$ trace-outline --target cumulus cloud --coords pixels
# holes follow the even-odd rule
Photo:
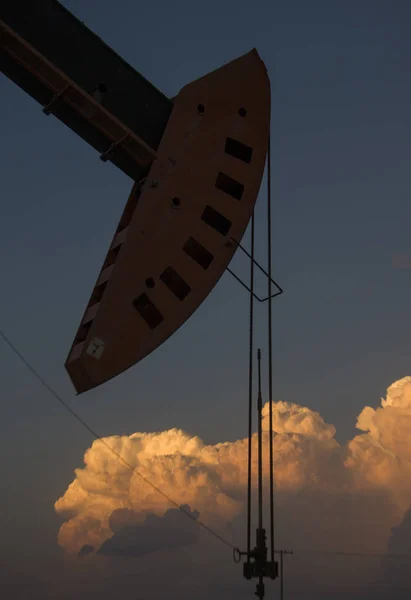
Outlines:
[[[137,524],[142,524],[150,513],[161,517],[170,507],[168,500],[145,482],[144,477],[171,497],[179,505],[188,504],[201,513],[203,518],[228,522],[241,510],[241,502],[225,491],[221,483],[221,467],[218,463],[219,455],[217,447],[207,447],[197,438],[186,434],[180,430],[175,429],[155,434],[136,433],[130,436],[115,436],[96,441],[86,453],[84,459],[86,468],[76,470],[76,478],[63,496],[55,504],[56,512],[66,519],[59,531],[59,544],[69,552],[77,554],[86,543],[97,549],[114,534],[110,525],[111,514],[121,508],[132,511]],[[130,468],[110,451],[109,446],[126,460]]]
[[[168,510],[162,518],[152,514],[147,514],[144,524],[135,524],[140,519],[133,512],[126,509],[119,509],[113,512],[110,519],[110,526],[114,534],[111,538],[105,541],[99,550],[100,554],[106,555],[129,556],[140,556],[158,550],[170,549],[195,542],[199,535],[198,527],[194,522],[198,516],[198,512],[190,510],[189,505],[183,505],[182,508],[186,514],[176,508]],[[193,523],[187,523],[187,514],[191,515]]]
[[[197,437],[177,429],[156,433],[135,433],[129,436],[112,436],[93,443],[84,456],[85,467],[75,470],[75,479],[55,505],[56,512],[65,520],[59,531],[58,542],[69,554],[139,555],[168,547],[195,543],[195,526],[179,511],[171,508],[166,499],[143,480],[140,474],[180,505],[188,505],[204,521],[240,542],[244,531],[244,512],[247,475],[247,439],[207,446]],[[281,544],[318,549],[336,549],[365,552],[384,552],[390,543],[392,531],[397,531],[411,505],[411,377],[405,377],[388,388],[386,397],[377,408],[365,407],[358,418],[357,427],[361,433],[342,446],[335,440],[335,426],[326,423],[318,413],[306,407],[286,402],[273,402],[273,427],[278,535]],[[263,409],[264,450],[268,453],[269,427],[268,402]],[[374,577],[379,565],[375,561],[368,571],[362,570],[361,579]],[[131,469],[113,455],[106,445],[111,447],[126,460]],[[252,438],[254,462],[257,460],[257,437]]]
[[[331,440],[334,436],[336,431],[333,425],[326,424],[320,414],[306,407],[292,403],[282,402],[273,403],[273,431],[278,434],[298,434],[310,438],[314,438],[320,440]],[[269,403],[265,403],[262,413],[263,419],[263,430],[269,431]]]
[[[409,506],[411,501],[411,377],[406,377],[393,384],[388,388],[386,398],[381,400],[381,406],[376,409],[366,406],[359,416],[357,422],[357,428],[365,432],[351,440],[348,445],[349,453],[346,464],[354,473],[356,486],[360,488],[367,487],[371,485],[387,491],[391,496],[397,507],[397,515],[396,520],[400,522]]]

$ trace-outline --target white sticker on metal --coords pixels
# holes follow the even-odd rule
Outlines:
[[[86,353],[92,356],[97,359],[101,357],[104,350],[105,345],[103,341],[97,338],[93,338],[87,348]]]

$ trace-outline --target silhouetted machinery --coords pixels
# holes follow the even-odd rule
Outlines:
[[[255,50],[188,84],[171,100],[153,86],[56,0],[0,0],[0,70],[41,104],[46,114],[53,114],[97,150],[103,160],[110,161],[135,181],[76,334],[65,365],[78,393],[84,392],[119,374],[146,356],[173,334],[192,314],[215,286],[231,259],[251,217],[261,182],[268,145],[270,114],[270,85],[265,66]],[[98,228],[98,216],[93,226]]]
[[[77,392],[84,392],[118,375],[145,357],[176,331],[194,312],[211,291],[228,266],[252,217],[269,146],[270,112],[270,84],[266,69],[255,49],[220,68],[186,85],[175,98],[169,99],[137,72],[56,0],[0,0],[0,70],[40,104],[45,114],[55,116],[99,152],[102,160],[111,162],[133,180],[134,184],[93,289],[66,361],[66,368]],[[251,481],[253,300],[269,301],[269,393],[272,398],[271,299],[283,291],[271,278],[271,212],[270,173],[268,169],[268,273],[254,261],[254,218],[251,223],[251,254],[244,250],[251,260],[251,276],[250,291],[249,434],[247,551],[234,550],[235,560],[246,558],[243,574],[246,579],[258,579],[256,596],[264,597],[264,578],[278,577],[278,564],[274,559],[273,471],[273,443],[270,437],[270,560],[262,520],[263,507],[261,397],[261,355],[258,351],[258,524],[255,547],[251,549]],[[262,300],[254,292],[254,264],[264,272],[268,281],[268,297]],[[277,286],[278,292],[271,294],[271,283]],[[272,427],[272,407],[270,402],[270,431]]]

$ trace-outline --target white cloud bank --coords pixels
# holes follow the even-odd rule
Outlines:
[[[346,444],[340,445],[335,439],[335,427],[324,422],[319,414],[309,408],[285,402],[273,402],[273,420],[278,540],[280,544],[313,550],[332,549],[365,552],[385,552],[391,540],[391,530],[400,526],[411,504],[411,377],[406,377],[392,384],[378,408],[365,407],[358,418],[357,427],[361,432]],[[202,521],[232,537],[234,543],[242,543],[247,475],[247,439],[207,446],[198,438],[177,429],[156,433],[135,433],[129,436],[112,436],[104,439],[132,468],[127,467],[99,440],[84,455],[85,466],[75,471],[75,479],[55,505],[56,512],[64,519],[57,540],[67,553],[75,555],[96,552],[117,555],[125,554],[140,555],[145,546],[149,552],[157,549],[168,547],[164,531],[175,537],[176,525],[183,531],[187,517],[177,518],[166,499],[140,478],[137,471],[176,502],[198,512]],[[192,532],[179,536],[178,544],[194,544],[197,538]],[[263,408],[263,427],[267,452],[268,420],[268,402]],[[374,562],[367,576],[373,577],[377,566]],[[253,435],[254,457],[256,461],[256,435]]]

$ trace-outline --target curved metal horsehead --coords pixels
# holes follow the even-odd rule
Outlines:
[[[69,355],[66,365],[77,391],[85,391],[115,376],[145,357],[168,338],[190,317],[211,291],[227,267],[237,247],[231,239],[240,240],[250,219],[261,183],[267,151],[270,113],[270,88],[265,68],[256,51],[252,52],[184,87],[174,101],[174,107],[159,146],[157,155],[141,188],[135,185],[121,219]]]
[[[156,148],[146,144],[135,127],[127,128],[121,120],[121,107],[101,106],[92,91],[85,89],[60,69],[44,75],[42,81],[49,91],[58,74],[62,79],[61,84],[54,83],[53,94],[48,98],[47,111],[56,102],[55,114],[96,148],[104,148],[94,133],[90,134],[86,128],[92,126],[108,139],[102,158],[111,160],[129,174],[138,173],[139,180],[134,185],[66,361],[66,368],[77,391],[84,392],[118,375],[148,355],[168,338],[191,316],[212,290],[230,262],[243,235],[252,214],[263,175],[268,145],[270,116],[270,86],[266,68],[255,49],[243,56],[185,86],[174,99]],[[24,46],[24,65],[28,64],[27,52],[34,49],[15,35],[12,41]],[[25,82],[20,82],[18,73],[11,78],[38,99]],[[114,127],[123,128],[121,140],[110,134]],[[41,0],[42,5],[56,6],[55,0]],[[13,50],[13,61],[19,52]]]

